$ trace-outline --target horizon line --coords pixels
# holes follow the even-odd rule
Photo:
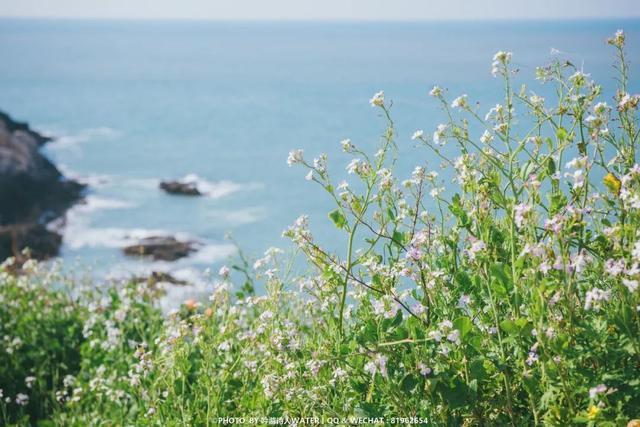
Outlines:
[[[498,22],[502,23],[513,22],[592,22],[627,21],[640,20],[640,16],[582,17],[549,17],[515,18],[502,17],[494,18],[446,18],[392,19],[325,18],[213,18],[179,17],[111,17],[85,16],[35,16],[13,15],[0,15],[0,20],[10,20],[55,21],[102,21],[106,22],[120,21],[131,22],[135,21],[152,22],[179,22],[244,23],[485,23]]]

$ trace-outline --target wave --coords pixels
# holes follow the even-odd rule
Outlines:
[[[235,246],[231,244],[221,243],[223,244],[206,244],[200,248],[186,259],[199,264],[212,264],[226,259],[234,254],[237,250]]]
[[[94,212],[100,210],[125,209],[132,208],[136,206],[134,203],[118,199],[97,196],[95,195],[88,195],[83,201],[72,207],[70,211],[72,216],[75,213],[82,213],[84,214]]]
[[[113,177],[105,174],[90,174],[80,173],[73,170],[67,165],[63,163],[56,165],[59,170],[66,178],[71,179],[94,188],[98,188],[103,187],[108,185],[113,182]]]
[[[217,223],[222,223],[228,226],[236,226],[249,224],[257,222],[263,219],[266,215],[266,208],[258,206],[256,207],[251,207],[234,210],[208,210],[206,218]]]
[[[85,248],[96,248],[100,247],[111,248],[121,248],[133,244],[142,239],[154,236],[167,236],[171,234],[163,230],[155,229],[133,228],[129,229],[112,227],[98,228],[86,227],[82,224],[71,222],[65,227],[64,234],[64,241],[67,247],[73,250]]]
[[[119,137],[122,133],[112,128],[105,126],[101,127],[82,129],[76,133],[56,135],[55,132],[46,132],[47,135],[55,138],[47,145],[52,149],[70,149],[75,148],[79,145],[95,140],[109,140]]]
[[[214,182],[204,179],[195,174],[188,174],[180,180],[182,182],[195,184],[199,191],[208,197],[216,199],[242,191],[247,191],[259,189],[263,187],[263,185],[259,183],[250,183],[242,184],[227,180],[225,180]]]

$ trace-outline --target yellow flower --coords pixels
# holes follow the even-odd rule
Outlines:
[[[604,177],[603,181],[604,183],[611,192],[617,195],[619,195],[621,187],[621,182],[614,174],[610,173],[609,173]]]
[[[588,419],[591,420],[595,419],[600,411],[600,410],[597,406],[593,405],[589,408],[589,410],[587,416]]]
[[[627,425],[627,427],[640,427],[640,419],[631,419]]]

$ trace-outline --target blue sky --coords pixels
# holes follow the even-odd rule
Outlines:
[[[564,19],[640,17],[640,0],[399,0],[0,0],[0,16],[38,17],[156,19],[265,20],[439,20],[462,19],[466,20],[485,19]]]

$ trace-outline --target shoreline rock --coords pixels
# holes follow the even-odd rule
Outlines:
[[[197,250],[198,243],[191,241],[180,241],[172,236],[154,236],[142,239],[135,244],[127,246],[123,249],[124,255],[131,256],[147,257],[161,261],[174,261],[188,256]]]
[[[0,111],[0,259],[5,259],[9,256],[20,257],[20,252],[27,247],[31,249],[32,257],[36,259],[46,259],[57,255],[63,238],[56,232],[46,228],[47,224],[63,216],[68,209],[83,197],[86,186],[73,180],[68,179],[57,169],[55,165],[40,152],[40,148],[52,139],[33,130],[26,123],[15,121],[7,114]]]
[[[178,279],[169,273],[165,272],[157,271],[153,271],[147,276],[134,277],[132,280],[137,283],[146,283],[152,287],[156,287],[160,284],[164,283],[176,286],[186,286],[190,284],[187,281]]]
[[[169,194],[175,195],[198,196],[202,196],[203,194],[198,188],[196,183],[194,182],[179,181],[161,181],[159,188],[163,190]]]

